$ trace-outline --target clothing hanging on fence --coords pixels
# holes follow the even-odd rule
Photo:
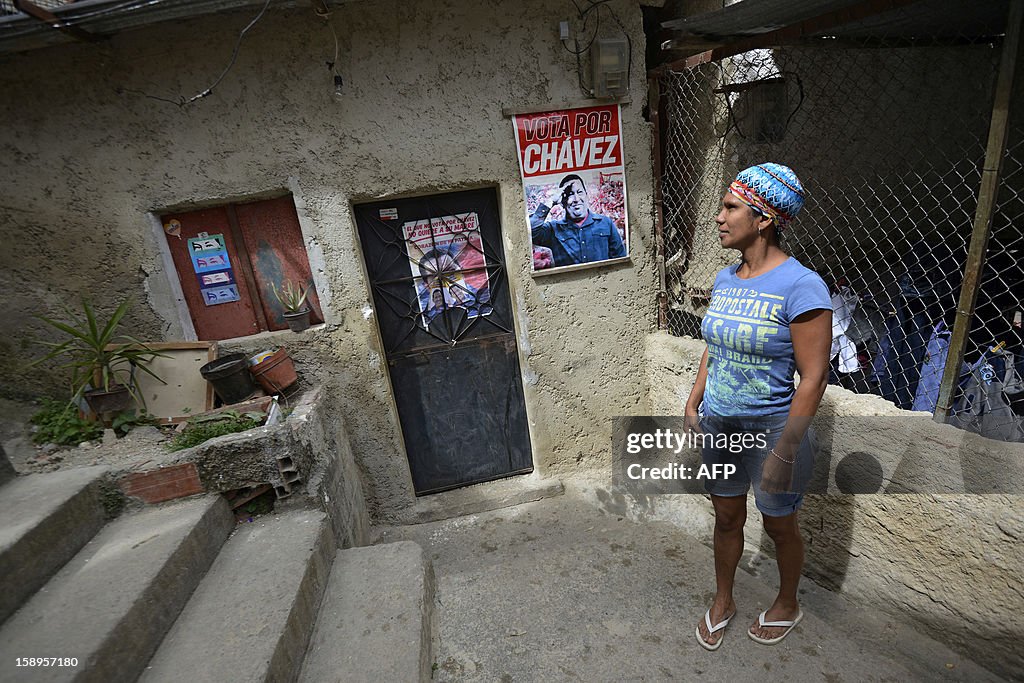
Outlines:
[[[851,373],[859,368],[856,345],[846,333],[850,326],[860,298],[847,286],[840,286],[838,292],[831,296],[831,301],[833,308],[832,331],[832,342],[830,354],[830,360],[839,356],[839,371],[845,373]]]
[[[880,343],[880,348],[873,364],[871,380],[877,382],[879,394],[902,409],[911,409],[915,398],[922,364],[933,329],[932,317],[918,299],[897,301],[894,314],[887,320],[886,335]]]
[[[872,350],[876,343],[885,335],[885,318],[876,301],[869,292],[859,297],[859,302],[853,313],[849,326],[846,331],[846,335],[857,345]]]
[[[927,344],[925,356],[920,371],[920,376],[915,394],[915,398],[911,409],[917,411],[934,412],[937,404],[942,378],[947,360],[951,333],[942,320],[935,327]],[[961,365],[960,378],[964,378],[970,371],[970,367],[962,361]]]
[[[959,399],[954,406],[950,423],[989,438],[1005,441],[1024,441],[1024,419],[1012,411],[1007,395],[1024,392],[1024,379],[1017,373],[1013,354],[1004,350],[1001,345],[988,349],[970,369],[970,375]],[[1001,371],[997,372],[993,361],[997,361]]]

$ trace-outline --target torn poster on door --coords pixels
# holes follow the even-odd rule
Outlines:
[[[403,233],[416,288],[421,323],[426,330],[435,318],[448,310],[463,309],[469,319],[492,313],[488,276],[477,213],[468,213],[406,222],[403,226]]]
[[[204,303],[208,306],[239,301],[240,297],[222,233],[188,239],[189,253],[193,266],[199,280],[200,289]]]

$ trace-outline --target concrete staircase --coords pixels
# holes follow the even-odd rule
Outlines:
[[[105,469],[91,468],[12,479],[0,486],[0,595],[7,613],[0,630],[0,681],[189,681],[219,683],[260,681],[347,682],[588,680],[860,681],[861,680],[997,682],[999,676],[898,621],[804,582],[800,592],[805,618],[785,642],[770,648],[753,643],[742,633],[775,594],[771,579],[743,571],[737,575],[737,598],[741,613],[719,652],[708,653],[695,644],[694,625],[712,598],[711,550],[669,523],[626,519],[618,508],[597,507],[577,495],[563,495],[435,522],[376,528],[377,545],[337,550],[328,518],[321,511],[294,509],[237,526],[227,503],[220,496],[195,497],[127,513],[106,524],[102,504]],[[18,666],[18,658],[76,658],[73,665]]]
[[[332,681],[430,680],[430,618],[433,599],[429,567],[418,544],[407,542],[338,551],[327,515],[319,511],[295,509],[235,527],[235,518],[221,496],[195,497],[127,513],[106,524],[103,504],[104,468],[89,468],[15,478],[0,486],[0,572],[5,586],[0,593],[0,681],[29,681]],[[28,658],[74,658],[77,662],[27,666]]]

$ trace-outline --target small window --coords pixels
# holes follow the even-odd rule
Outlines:
[[[210,341],[250,335],[265,331],[288,329],[283,317],[284,309],[273,293],[271,284],[279,286],[285,279],[302,284],[310,290],[307,301],[314,324],[324,320],[313,282],[292,196],[274,199],[235,204],[161,216],[167,242],[190,314],[199,340]]]

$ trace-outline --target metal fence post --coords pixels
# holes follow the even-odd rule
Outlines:
[[[982,277],[993,215],[995,211],[1008,134],[1011,98],[1020,43],[1021,22],[1024,17],[1024,0],[1012,0],[1008,16],[990,122],[989,134],[970,244],[956,316],[934,416],[936,422],[945,422],[951,410],[954,390],[957,385],[966,343],[974,315],[979,283]]]
[[[658,277],[658,330],[668,330],[668,297],[666,285],[662,182],[663,166],[661,123],[661,105],[660,74],[654,73],[649,76],[648,104],[652,129],[652,157],[654,169],[654,194],[656,261]]]

